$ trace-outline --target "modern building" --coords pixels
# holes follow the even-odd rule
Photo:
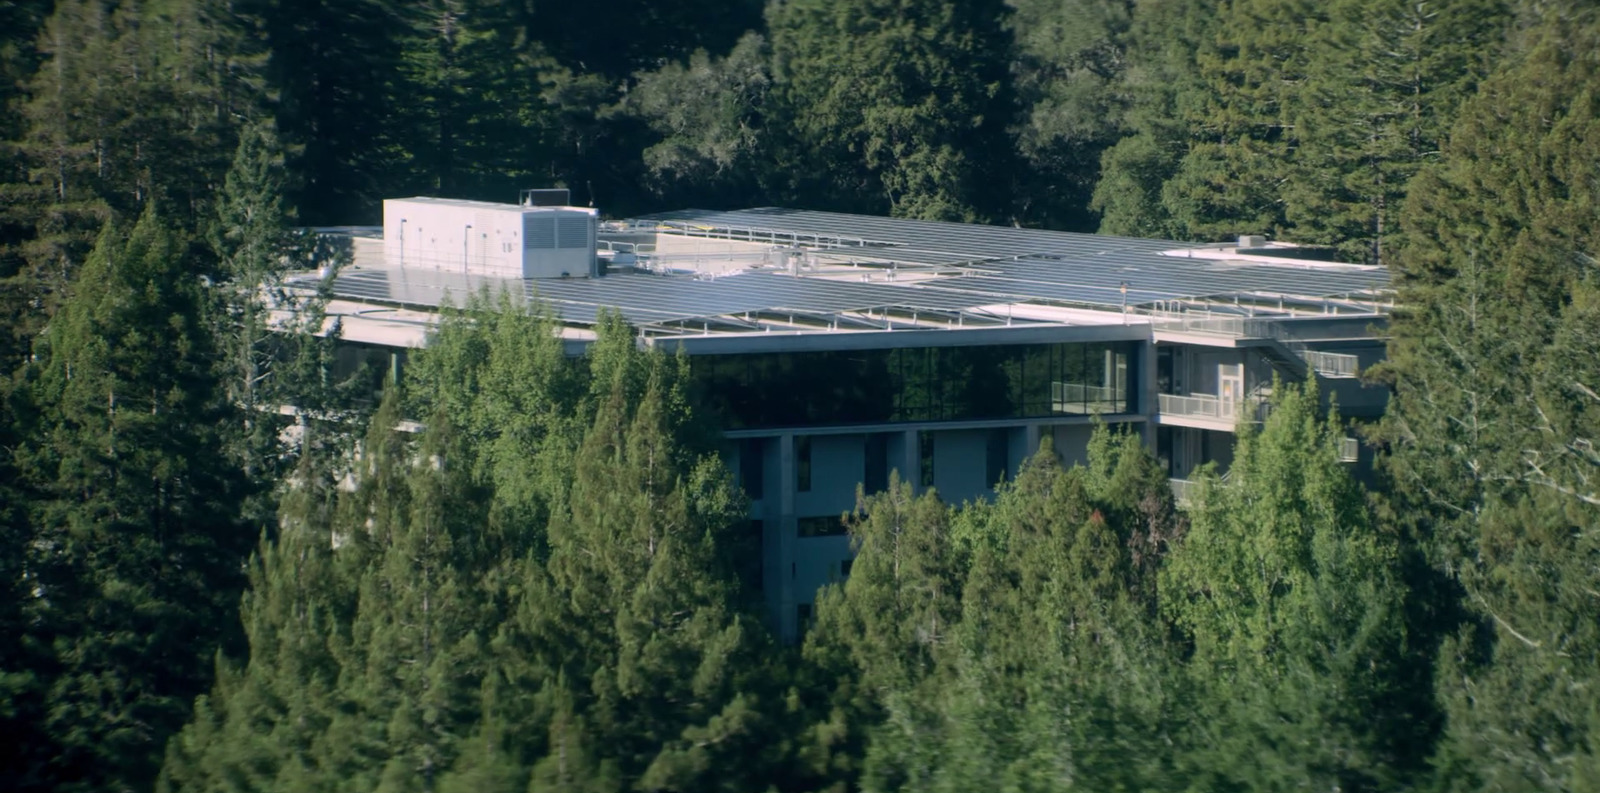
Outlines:
[[[333,279],[331,306],[352,355],[387,355],[398,367],[405,349],[423,345],[439,304],[493,283],[544,301],[560,316],[571,352],[582,351],[602,310],[615,309],[637,327],[641,343],[687,353],[704,401],[725,427],[729,462],[751,499],[750,529],[761,536],[762,584],[776,629],[793,638],[820,586],[848,575],[852,553],[839,516],[853,507],[857,488],[883,489],[893,469],[919,489],[935,488],[948,502],[984,498],[1048,437],[1065,463],[1083,460],[1094,417],[1137,430],[1168,465],[1181,499],[1185,476],[1209,461],[1225,471],[1239,421],[1259,421],[1270,408],[1274,377],[1298,381],[1316,374],[1322,392],[1353,420],[1381,415],[1388,392],[1357,380],[1358,371],[1380,360],[1391,293],[1389,274],[1379,267],[1324,261],[1326,252],[1247,236],[1225,244],[1188,243],[767,208],[725,212],[691,210],[588,226],[589,266],[530,267],[536,247],[531,222],[593,216],[586,210],[412,199],[386,203],[384,229],[345,229],[355,256]],[[425,260],[419,242],[401,259],[397,238],[435,234]],[[1362,452],[1352,439],[1345,452],[1356,463]],[[565,250],[566,231],[557,231],[553,250]]]

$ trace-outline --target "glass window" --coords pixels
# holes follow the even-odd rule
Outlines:
[[[864,454],[863,489],[868,495],[888,490],[888,435],[880,433],[866,435]]]
[[[803,537],[841,536],[848,533],[847,525],[841,515],[834,515],[797,518],[797,535]]]
[[[1127,412],[1132,391],[1133,342],[1085,344],[994,345],[873,350],[691,356],[697,400],[721,418],[725,429],[926,421],[994,419],[1074,414]]]
[[[739,451],[739,470],[740,482],[747,496],[754,501],[764,498],[764,439],[753,438],[742,441]]]

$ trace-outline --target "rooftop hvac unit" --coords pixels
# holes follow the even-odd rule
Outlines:
[[[517,205],[420,197],[384,201],[384,260],[390,266],[505,278],[556,278],[597,276],[596,240],[597,210],[566,206],[543,206],[527,203]]]

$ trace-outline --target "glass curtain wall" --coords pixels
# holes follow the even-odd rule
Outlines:
[[[1136,342],[1106,343],[905,348],[901,349],[692,356],[690,360],[699,403],[719,415],[725,429],[928,421],[973,420],[1133,412]]]

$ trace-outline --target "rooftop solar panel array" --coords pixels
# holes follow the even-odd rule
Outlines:
[[[887,259],[911,262],[944,260],[949,263],[983,261],[981,268],[995,276],[952,280],[930,286],[937,289],[982,290],[1021,299],[1045,299],[1101,305],[1121,305],[1121,284],[1128,284],[1128,304],[1254,292],[1322,298],[1385,289],[1390,281],[1386,269],[1309,263],[1290,263],[1162,255],[1166,252],[1194,248],[1192,243],[1128,238],[1005,227],[907,220],[770,208],[720,212],[685,210],[652,217],[703,229],[758,228],[781,232],[827,233],[858,237],[887,246],[871,251]]]
[[[353,270],[339,274],[333,289],[338,296],[396,304],[428,307],[442,305],[447,298],[458,306],[480,291],[508,289],[525,298],[539,297],[569,322],[592,323],[602,307],[616,308],[632,322],[655,323],[760,312],[796,311],[829,313],[894,308],[955,311],[996,302],[990,295],[875,284],[794,277],[772,273],[747,273],[709,280],[681,277],[636,274],[589,279],[521,281],[470,277],[430,270]]]
[[[1303,302],[1387,289],[1390,279],[1386,269],[1227,258],[1178,242],[769,208],[723,212],[686,210],[644,218],[635,224],[659,224],[697,235],[759,238],[759,234],[830,237],[858,241],[827,251],[833,258],[966,268],[963,275],[872,283],[765,272],[731,274],[709,280],[687,276],[615,275],[597,279],[502,281],[440,271],[396,268],[351,270],[339,274],[333,291],[343,297],[414,306],[438,306],[448,298],[457,304],[484,287],[542,298],[569,323],[591,324],[603,307],[617,308],[632,323],[651,324],[779,311],[834,313],[887,309],[957,311],[998,303],[1038,301],[1095,307],[1139,306],[1180,299],[1217,299],[1239,294],[1286,295]],[[1162,254],[1185,249],[1203,252],[1193,258]]]

